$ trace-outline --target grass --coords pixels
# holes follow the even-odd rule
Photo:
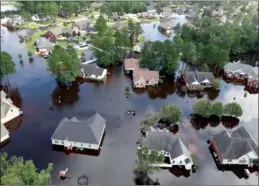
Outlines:
[[[58,45],[65,48],[68,46],[71,46],[72,45],[71,41],[69,44],[67,41],[57,41],[57,45]]]
[[[47,31],[39,31],[41,32],[37,32],[31,36],[31,38],[27,43],[26,41],[26,46],[28,50],[29,51],[33,53],[35,53],[34,42],[35,44],[36,39],[38,39],[41,35],[45,33]]]
[[[141,23],[148,23],[156,21],[158,21],[158,19],[157,18],[151,19],[146,19],[138,18]]]
[[[19,2],[11,1],[1,1],[1,5],[13,5],[20,6],[20,3]]]

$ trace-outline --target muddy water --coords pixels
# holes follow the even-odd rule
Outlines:
[[[11,135],[11,142],[2,148],[0,152],[7,152],[11,155],[22,156],[26,159],[33,159],[37,167],[41,169],[46,167],[48,162],[54,162],[53,180],[53,184],[76,184],[79,176],[85,173],[89,178],[89,184],[99,184],[103,185],[110,184],[118,185],[125,184],[134,184],[134,177],[133,170],[135,166],[136,150],[136,142],[140,135],[139,129],[141,120],[144,114],[147,110],[156,111],[164,104],[176,104],[181,110],[184,117],[189,118],[191,105],[198,99],[196,95],[186,95],[182,94],[177,90],[177,86],[171,81],[166,81],[165,84],[157,89],[151,88],[145,91],[141,90],[133,91],[131,88],[131,94],[129,100],[125,96],[125,87],[131,87],[131,79],[125,76],[121,67],[116,67],[109,69],[111,75],[107,77],[107,82],[103,84],[87,83],[75,86],[69,91],[57,88],[54,77],[47,71],[47,63],[44,59],[34,56],[34,61],[30,64],[27,55],[27,51],[24,44],[20,44],[16,33],[10,33],[4,30],[4,40],[1,44],[1,49],[10,53],[13,57],[16,63],[16,73],[9,76],[11,87],[16,93],[16,98],[19,102],[24,114],[21,122],[14,127],[10,127]],[[221,130],[227,130],[221,125],[214,127],[207,126],[205,129],[195,130],[186,118],[186,123],[179,126],[179,132],[187,134],[190,144],[190,149],[198,156],[199,168],[196,173],[188,177],[181,176],[179,172],[175,175],[166,170],[159,171],[151,176],[159,178],[162,185],[166,184],[171,185],[175,183],[206,184],[244,184],[248,185],[253,184],[258,184],[258,177],[252,175],[248,180],[240,179],[232,172],[222,172],[218,171],[208,149],[206,142],[210,135]],[[74,154],[66,155],[61,152],[57,152],[52,150],[50,138],[57,126],[60,120],[65,116],[70,117],[75,116],[80,118],[89,116],[97,111],[107,119],[107,130],[102,149],[99,157]],[[234,96],[237,102],[241,104],[244,110],[244,114],[241,119],[243,120],[242,125],[246,126],[256,140],[258,136],[258,95],[249,95],[245,98],[242,86],[235,86],[221,81],[222,89],[218,95],[204,94],[203,99],[219,100],[225,103],[233,101]],[[57,175],[60,170],[67,168],[70,179],[63,181],[57,180]],[[136,110],[136,116],[125,115],[126,110],[131,109]],[[24,64],[20,64],[17,54],[22,52]],[[61,103],[57,102],[61,98]],[[49,110],[52,105],[53,110]]]

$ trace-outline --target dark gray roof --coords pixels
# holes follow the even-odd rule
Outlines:
[[[81,69],[84,71],[85,75],[93,75],[100,76],[104,73],[103,72],[105,69],[95,66],[87,65],[81,65]]]
[[[166,152],[169,152],[172,159],[173,159],[180,156],[180,155],[184,154],[181,143],[182,142],[180,138],[170,132],[152,131],[147,131],[147,135],[146,138],[143,138],[142,143],[143,146],[147,146],[150,149],[161,151],[162,150]]]
[[[224,68],[225,71],[236,72],[247,74],[248,76],[252,76],[249,78],[258,78],[258,70],[255,70],[255,68],[247,64],[240,63],[236,62],[232,63],[227,63]]]
[[[213,73],[211,72],[196,72],[196,78],[198,82],[201,82],[207,79],[211,82],[213,82],[215,78],[214,77]]]
[[[98,113],[96,113],[85,121],[81,121],[74,117],[70,119],[66,118],[63,119],[58,126],[51,138],[51,139],[64,140],[66,139],[77,142],[81,142],[94,144],[98,144],[100,139],[101,139],[102,130],[106,123],[106,120]]]
[[[43,38],[42,37],[36,40],[36,45],[38,49],[42,49],[49,48],[53,49],[55,45],[48,40],[49,39]]]
[[[222,157],[222,158],[227,159],[237,159],[250,152],[254,150],[257,154],[258,156],[258,146],[251,137],[247,130],[246,130],[243,126],[233,131],[231,134],[225,131],[222,132],[214,136],[213,138]]]
[[[197,72],[189,71],[185,71],[183,74],[183,76],[186,82],[189,84],[193,83],[194,81],[198,81],[200,83],[205,80],[207,79],[212,83],[213,83],[215,78],[213,74],[214,73],[208,72]]]
[[[59,26],[54,28],[53,28],[48,31],[52,32],[55,36],[61,35],[63,32],[65,28],[64,26]]]
[[[175,21],[172,19],[161,19],[160,24],[159,26],[164,29],[172,29],[177,25]]]

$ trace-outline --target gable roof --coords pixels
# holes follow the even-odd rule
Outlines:
[[[183,78],[187,84],[191,84],[197,82],[197,83],[201,83],[205,81],[206,80],[207,80],[212,83],[213,83],[215,78],[213,74],[214,73],[208,72],[200,72],[194,71],[196,72],[192,71],[185,71],[182,76],[183,76]]]
[[[126,58],[124,62],[125,68],[125,70],[134,68],[135,69],[139,69],[140,68],[139,65],[139,60],[134,58]]]
[[[63,32],[65,28],[64,26],[60,26],[53,28],[49,30],[49,31],[55,35],[56,36],[61,35]]]
[[[159,72],[157,71],[152,71],[148,69],[143,68],[139,68],[141,69],[134,70],[133,75],[133,82],[141,80],[147,81],[154,80],[158,80],[159,78]]]
[[[42,49],[49,48],[53,49],[55,45],[47,39],[42,37],[36,40],[36,45],[38,49]]]
[[[86,75],[93,75],[100,76],[104,73],[103,72],[105,69],[95,66],[87,65],[81,65],[81,69],[83,70]]]
[[[98,144],[101,139],[102,130],[106,123],[106,120],[98,113],[96,113],[85,121],[81,121],[74,117],[70,119],[66,118],[62,119],[52,136],[51,139],[56,140],[65,140],[65,139],[76,142],[80,142],[94,144]]]
[[[214,140],[221,155],[223,159],[238,159],[244,155],[254,150],[258,157],[258,146],[251,137],[247,130],[242,126],[235,130],[230,134],[229,132],[223,131],[217,135],[213,136],[213,140]]]
[[[172,28],[176,27],[177,24],[176,23],[173,19],[165,19],[160,21],[160,25],[159,26],[164,29],[174,29]]]
[[[90,23],[91,24],[90,20],[86,19],[85,20],[77,21],[73,24],[73,27],[79,27],[81,29],[87,29],[85,28],[89,27]]]
[[[177,136],[168,131],[159,130],[155,130],[152,126],[150,131],[147,131],[147,135],[145,139],[144,137],[142,141],[143,146],[147,146],[149,149],[161,151],[169,152],[172,159],[176,158],[182,155],[183,154],[185,154],[185,152],[182,147],[183,146],[185,146],[182,142],[180,138]]]

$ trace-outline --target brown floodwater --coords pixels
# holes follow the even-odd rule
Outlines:
[[[5,28],[1,28],[3,39],[0,50],[10,52],[16,64],[16,73],[9,76],[12,97],[14,101],[23,111],[24,115],[8,125],[11,141],[0,149],[1,152],[6,152],[10,155],[22,156],[26,159],[32,159],[39,169],[46,168],[48,162],[54,162],[53,179],[53,184],[77,184],[77,178],[84,173],[88,176],[89,184],[113,185],[134,184],[134,173],[136,154],[136,143],[140,136],[140,122],[147,111],[156,112],[163,104],[175,104],[179,107],[186,122],[178,126],[179,132],[185,133],[188,137],[190,150],[197,156],[199,167],[196,172],[190,174],[177,168],[170,170],[162,170],[151,175],[154,178],[158,178],[162,185],[171,185],[176,183],[205,184],[215,185],[228,184],[234,185],[239,184],[258,185],[258,177],[253,174],[249,179],[240,178],[231,171],[219,171],[209,151],[207,141],[213,133],[223,130],[231,130],[220,124],[195,128],[190,122],[191,105],[199,99],[219,100],[225,103],[235,101],[242,105],[244,112],[239,124],[247,127],[256,140],[258,136],[258,95],[248,95],[244,98],[244,87],[221,82],[221,91],[215,94],[211,92],[199,95],[191,94],[186,94],[180,91],[178,86],[171,80],[167,80],[161,87],[144,90],[132,90],[132,80],[124,74],[122,67],[116,67],[109,69],[110,74],[104,84],[88,83],[76,84],[69,90],[58,88],[54,78],[47,69],[47,63],[45,59],[34,55],[34,61],[30,63],[27,55],[27,51],[24,43],[20,43],[17,34],[8,32]],[[98,112],[107,119],[107,130],[99,156],[93,156],[81,154],[66,154],[52,148],[50,137],[63,117],[90,117],[94,112]],[[61,181],[57,179],[58,171],[68,168],[69,179]],[[125,97],[125,87],[130,87],[130,98]],[[136,110],[135,116],[125,114],[127,110]],[[18,53],[23,54],[23,64],[19,63]]]

